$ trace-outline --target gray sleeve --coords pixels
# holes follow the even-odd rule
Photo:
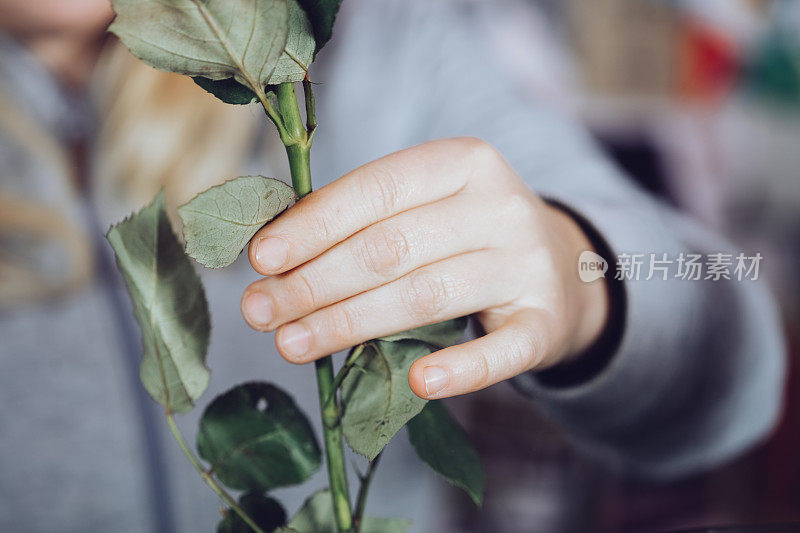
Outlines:
[[[621,342],[606,367],[579,385],[564,387],[544,386],[533,372],[514,379],[517,389],[540,406],[576,444],[628,473],[656,477],[675,477],[713,466],[734,456],[767,436],[779,417],[785,371],[784,348],[779,318],[763,282],[652,281],[625,282],[627,313]],[[597,229],[614,253],[638,253],[719,252],[731,247],[641,191],[600,155],[585,132],[547,107],[518,93],[511,82],[497,67],[479,25],[482,10],[473,2],[418,2],[402,16],[396,15],[391,36],[408,36],[403,45],[403,64],[390,67],[419,75],[417,84],[424,84],[425,91],[407,92],[414,105],[405,105],[418,119],[413,141],[464,135],[478,136],[496,146],[534,190],[573,209]]]
[[[606,368],[578,386],[560,388],[544,385],[533,372],[515,379],[517,390],[538,402],[551,418],[558,422],[578,445],[621,470],[637,476],[672,478],[703,470],[732,458],[766,437],[777,422],[781,407],[785,371],[784,348],[779,317],[763,282],[655,280],[625,282],[627,311],[622,339]],[[683,217],[643,197],[636,207],[578,199],[569,205],[593,223],[615,252],[668,252],[672,258],[678,252],[729,252],[728,245]]]

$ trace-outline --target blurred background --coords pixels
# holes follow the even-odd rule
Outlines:
[[[464,417],[473,421],[473,435],[479,443],[488,471],[488,501],[480,512],[454,492],[453,529],[467,531],[663,531],[713,525],[800,522],[800,382],[798,378],[798,340],[800,336],[800,73],[800,3],[795,0],[676,0],[668,2],[632,0],[532,0],[502,21],[493,20],[487,9],[487,29],[517,27],[517,32],[494,31],[493,42],[527,95],[552,102],[587,125],[610,156],[644,187],[708,223],[746,251],[765,255],[765,273],[781,303],[791,354],[788,396],[781,425],[766,444],[734,463],[675,484],[650,484],[618,479],[572,452],[553,427],[520,425],[517,421],[535,416],[535,409],[514,400],[513,393],[496,387],[469,406],[461,405]]]
[[[763,271],[779,300],[790,345],[790,372],[783,421],[768,442],[732,463],[678,483],[655,484],[622,479],[576,453],[560,434],[508,386],[497,386],[450,404],[476,441],[487,471],[486,501],[479,510],[458,490],[446,490],[447,532],[627,532],[670,531],[717,524],[800,523],[800,381],[797,369],[800,341],[800,30],[800,0],[471,0],[498,60],[526,97],[557,107],[585,125],[612,159],[646,189],[706,222],[750,255],[759,252],[764,256]],[[168,104],[186,120],[160,126],[176,135],[156,134],[152,160],[128,162],[126,148],[146,136],[110,112],[110,127],[99,132],[100,145],[115,138],[119,147],[114,156],[147,187],[129,194],[142,203],[165,181],[150,169],[160,165],[176,175],[193,175],[192,191],[167,182],[168,194],[185,201],[207,181],[226,174],[230,162],[246,158],[246,151],[228,151],[219,139],[250,135],[228,109],[202,115],[226,133],[215,137],[193,119],[205,95],[191,86],[194,96],[179,103],[156,101],[145,119],[158,122]],[[0,234],[0,304],[30,297],[31,273],[2,255],[7,249],[28,250],[26,243],[5,242],[14,236]],[[53,263],[48,253],[41,269],[57,279],[47,296],[87,283],[92,266],[77,259],[72,273]],[[145,67],[122,85],[107,88],[123,107],[135,110],[153,82]],[[55,227],[63,241],[73,239],[77,257],[90,256],[92,245],[51,215],[47,231]],[[0,220],[31,213],[13,204],[0,204]],[[203,153],[219,165],[192,166],[191,157]],[[102,203],[100,208],[121,216],[129,211]],[[0,108],[0,119],[15,120],[10,106]],[[109,67],[128,66],[129,59],[113,57]],[[192,82],[182,80],[167,88],[178,90]],[[183,157],[172,166],[166,164],[175,153]],[[27,143],[47,151],[47,143]],[[265,156],[282,159],[280,151]],[[122,435],[123,444],[133,439]]]

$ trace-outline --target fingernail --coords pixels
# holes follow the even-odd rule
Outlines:
[[[426,391],[426,395],[429,397],[436,394],[447,386],[449,379],[449,375],[443,368],[436,366],[428,366],[423,369],[423,375]]]
[[[256,292],[249,294],[245,299],[244,306],[244,311],[248,320],[251,324],[264,327],[268,325],[273,318],[272,305],[270,298],[263,294]]]
[[[256,249],[255,258],[260,267],[266,271],[275,271],[282,267],[286,262],[288,258],[288,247],[284,240],[276,237],[268,237],[259,240],[256,244]]]
[[[287,325],[281,330],[280,341],[279,341],[285,355],[292,359],[299,359],[307,353],[310,347],[310,332],[306,327],[298,323],[292,323]]]

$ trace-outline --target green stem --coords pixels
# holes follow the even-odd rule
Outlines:
[[[379,453],[372,462],[370,462],[368,469],[365,475],[361,478],[361,482],[356,502],[356,506],[353,517],[354,529],[355,533],[360,533],[363,521],[369,487],[382,454]]]
[[[311,192],[312,187],[311,183],[310,166],[308,163],[310,159],[310,147],[304,145],[297,144],[285,147],[289,161],[291,172],[292,184],[297,194],[301,198]]]
[[[307,75],[303,82],[303,86],[305,99],[306,111],[307,118],[306,123],[310,138],[316,129],[317,125],[316,118],[315,102],[312,85]]]
[[[335,376],[332,388],[332,393],[326,400],[325,405],[332,402],[335,399],[337,391],[342,384],[345,378],[363,352],[364,348],[364,344],[360,344],[352,349],[345,362]]]
[[[278,101],[278,110],[283,120],[284,128],[290,139],[290,144],[299,143],[305,144],[307,137],[307,132],[302,120],[293,83],[285,83],[277,86],[276,93]]]
[[[288,138],[284,140],[290,167],[293,186],[297,194],[301,198],[311,192],[312,186],[310,168],[310,151],[311,145],[300,114],[293,83],[285,83],[277,87],[278,106]]]
[[[323,438],[325,447],[330,489],[332,494],[334,512],[339,533],[350,533],[352,529],[352,516],[344,453],[342,429],[340,422],[340,409],[336,402],[327,402],[334,390],[333,358],[327,356],[315,361],[319,398],[323,427]],[[294,188],[297,194],[301,198],[311,192],[310,154],[311,138],[305,128],[299,111],[294,84],[288,83],[279,85],[277,89],[278,105],[285,130],[289,138],[284,139]]]
[[[256,91],[257,97],[269,119],[276,127],[282,141],[285,145],[289,140],[289,136],[285,129],[283,121],[280,115],[269,100],[265,91],[262,89]]]
[[[205,469],[200,461],[188,447],[174,420],[172,414],[168,412],[166,416],[169,427],[175,439],[184,453],[205,482],[226,504],[228,507],[238,514],[243,521],[256,533],[265,533],[247,514],[237,503],[217,482],[211,473]]]
[[[352,519],[350,497],[347,479],[343,442],[342,427],[340,421],[340,409],[336,402],[327,402],[328,398],[335,393],[333,386],[334,379],[332,358],[327,356],[315,362],[318,387],[318,392],[321,408],[324,439],[327,460],[329,483],[333,499],[334,512],[340,533],[349,533],[352,529]]]

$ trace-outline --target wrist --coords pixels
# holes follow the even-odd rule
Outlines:
[[[578,275],[578,263],[581,252],[590,251],[603,255],[595,241],[586,232],[583,225],[569,212],[558,205],[548,203],[547,208],[550,213],[556,232],[561,250],[561,261],[562,277],[565,288],[567,312],[570,332],[566,340],[561,361],[567,363],[588,352],[599,340],[608,326],[611,305],[609,293],[608,281],[603,277],[591,282],[583,282]]]

